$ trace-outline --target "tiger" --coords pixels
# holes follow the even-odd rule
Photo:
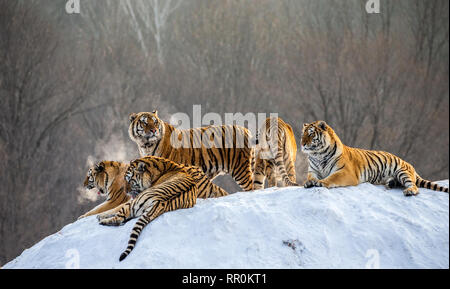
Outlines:
[[[397,187],[404,187],[403,194],[406,196],[415,196],[419,194],[419,187],[440,191],[448,193],[448,189],[438,184],[424,179],[419,176],[412,165],[398,157],[388,152],[361,149],[349,147],[343,144],[332,128],[324,121],[317,121],[303,125],[303,133],[301,141],[302,151],[307,154],[309,165],[307,179],[303,187],[308,188],[315,186],[331,188],[345,186],[354,186],[366,182],[374,184],[385,185],[388,190]]]
[[[84,188],[91,189],[95,188],[98,189],[98,195],[105,196],[106,194],[106,201],[79,217],[78,220],[88,216],[95,215],[114,208],[128,201],[131,197],[126,192],[126,183],[124,179],[125,173],[128,167],[128,165],[124,163],[112,161],[101,161],[88,170],[84,183]]]
[[[176,128],[158,117],[158,110],[150,112],[131,113],[129,117],[129,136],[138,146],[141,157],[150,156],[156,156],[165,158],[181,164],[196,166],[202,169],[205,174],[212,180],[219,175],[226,174],[230,174],[240,187],[245,191],[253,190],[254,147],[250,143],[253,139],[250,132],[245,127],[234,125],[210,126],[182,130]]]
[[[119,261],[121,261],[127,257],[133,249],[140,234],[145,226],[163,213],[179,209],[189,208],[193,207],[196,203],[197,198],[215,198],[229,195],[226,191],[211,182],[206,176],[201,169],[191,166],[187,166],[159,157],[150,156],[138,159],[131,162],[125,174],[126,190],[132,199],[116,208],[98,215],[97,217],[101,225],[115,226],[120,225],[132,218],[140,217],[139,218],[132,230],[127,248],[120,256]]]
[[[255,156],[254,189],[263,189],[266,176],[269,188],[278,184],[283,184],[280,186],[299,186],[296,182],[295,162],[297,153],[297,145],[292,127],[280,118],[274,118],[268,117],[259,131],[257,135],[257,145],[255,151]]]

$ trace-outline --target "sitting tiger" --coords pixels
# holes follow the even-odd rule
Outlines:
[[[132,218],[140,217],[139,218],[132,230],[127,248],[121,255],[119,259],[121,261],[128,256],[133,249],[141,232],[146,225],[165,212],[186,208],[190,208],[195,205],[197,198],[218,197],[229,195],[226,191],[211,182],[202,171],[197,167],[181,165],[166,159],[152,156],[153,157],[146,157],[132,161],[125,175],[127,193],[133,196],[131,200],[112,210],[103,213],[97,216],[101,225],[120,225]]]
[[[438,191],[443,191],[448,193],[448,189],[430,181],[421,178],[416,172],[412,165],[392,154],[388,152],[367,150],[349,147],[343,144],[332,128],[323,121],[317,121],[303,126],[302,149],[308,156],[309,164],[307,180],[304,185],[307,188],[315,186],[323,186],[329,188],[343,186],[354,186],[364,182],[369,182],[373,184],[384,184],[388,189],[399,186],[404,186],[404,196],[418,195],[419,191],[418,187],[421,187]]]
[[[126,183],[124,178],[128,165],[123,163],[112,161],[102,161],[89,169],[83,185],[88,189],[98,188],[98,195],[107,196],[106,201],[79,217],[78,219],[101,213],[114,208],[128,201],[131,197],[127,195],[125,185]]]
[[[296,182],[295,162],[297,151],[297,147],[294,134],[290,125],[286,123],[280,118],[267,118],[264,125],[261,128],[258,134],[255,152],[256,159],[255,164],[254,185],[254,189],[263,189],[266,176],[267,178],[269,187],[280,185],[281,186],[299,186]]]
[[[158,118],[158,111],[149,112],[132,113],[130,117],[129,136],[138,146],[141,157],[150,156],[156,156],[165,158],[181,164],[197,166],[212,180],[219,175],[229,173],[245,192],[253,189],[254,148],[249,145],[251,135],[247,129],[243,127],[235,125],[209,126],[184,130],[178,129]]]

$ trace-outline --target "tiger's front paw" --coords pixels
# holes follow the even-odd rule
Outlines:
[[[96,217],[98,221],[101,221],[105,219],[110,218],[116,216],[113,214],[106,214],[102,213],[104,214],[98,214]]]
[[[305,188],[318,187],[322,187],[322,183],[319,180],[315,179],[310,179],[306,181],[304,185]]]
[[[107,218],[99,220],[99,224],[101,225],[110,226],[117,226],[121,225],[121,221],[119,220],[115,217],[110,217],[112,218]]]

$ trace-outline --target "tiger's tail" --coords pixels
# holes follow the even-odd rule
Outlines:
[[[131,252],[134,248],[138,238],[145,226],[153,220],[164,212],[165,206],[158,203],[153,206],[152,209],[145,214],[140,217],[133,228],[129,238],[128,245],[126,249],[121,255],[119,259],[119,261],[121,261],[127,257]]]
[[[138,220],[132,230],[132,232],[129,239],[127,248],[126,249],[121,255],[119,259],[119,261],[121,261],[127,257],[131,252],[134,248],[138,238],[143,229],[149,222],[148,218],[144,215],[138,219]]]
[[[422,178],[418,175],[416,177],[416,185],[419,187],[430,189],[435,191],[439,191],[447,193],[449,193],[449,188],[444,187],[434,182],[429,181]]]

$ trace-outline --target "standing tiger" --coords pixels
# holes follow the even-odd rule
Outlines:
[[[268,117],[259,132],[257,139],[257,144],[255,152],[256,159],[255,164],[254,185],[254,189],[263,189],[266,176],[267,178],[269,187],[275,186],[280,183],[283,186],[299,186],[296,182],[295,162],[297,151],[297,147],[294,134],[290,125],[286,123],[280,118],[272,118]]]
[[[132,218],[139,217],[139,218],[132,230],[127,248],[121,255],[119,260],[121,261],[128,256],[133,249],[141,232],[146,225],[165,212],[186,208],[190,208],[195,205],[197,198],[219,197],[229,195],[226,191],[211,182],[199,168],[191,166],[185,166],[163,158],[150,156],[139,159],[132,162],[125,174],[126,185],[126,189],[133,199],[114,209],[98,215],[99,222],[103,225],[120,225]]]
[[[78,219],[101,213],[114,208],[126,202],[130,199],[126,192],[126,183],[124,178],[128,165],[123,163],[112,161],[102,161],[89,169],[84,182],[84,187],[91,189],[95,188],[98,189],[98,195],[107,195],[106,201],[79,217]]]
[[[343,144],[332,128],[323,121],[317,121],[303,126],[302,149],[308,156],[309,164],[307,180],[304,185],[307,188],[315,186],[323,186],[329,188],[343,186],[354,186],[364,182],[369,182],[373,184],[384,184],[388,189],[398,186],[404,186],[404,196],[418,195],[419,191],[418,187],[421,187],[438,191],[443,191],[448,193],[448,189],[430,181],[421,178],[416,172],[412,165],[392,154],[387,152],[367,150],[349,147]]]
[[[253,180],[254,150],[249,144],[251,135],[247,129],[243,127],[235,125],[209,126],[184,130],[178,129],[158,118],[158,114],[156,110],[152,112],[131,113],[130,117],[129,136],[138,146],[141,157],[150,156],[156,156],[165,158],[181,164],[196,166],[202,169],[205,174],[212,180],[219,175],[229,173],[245,192],[253,189]]]

